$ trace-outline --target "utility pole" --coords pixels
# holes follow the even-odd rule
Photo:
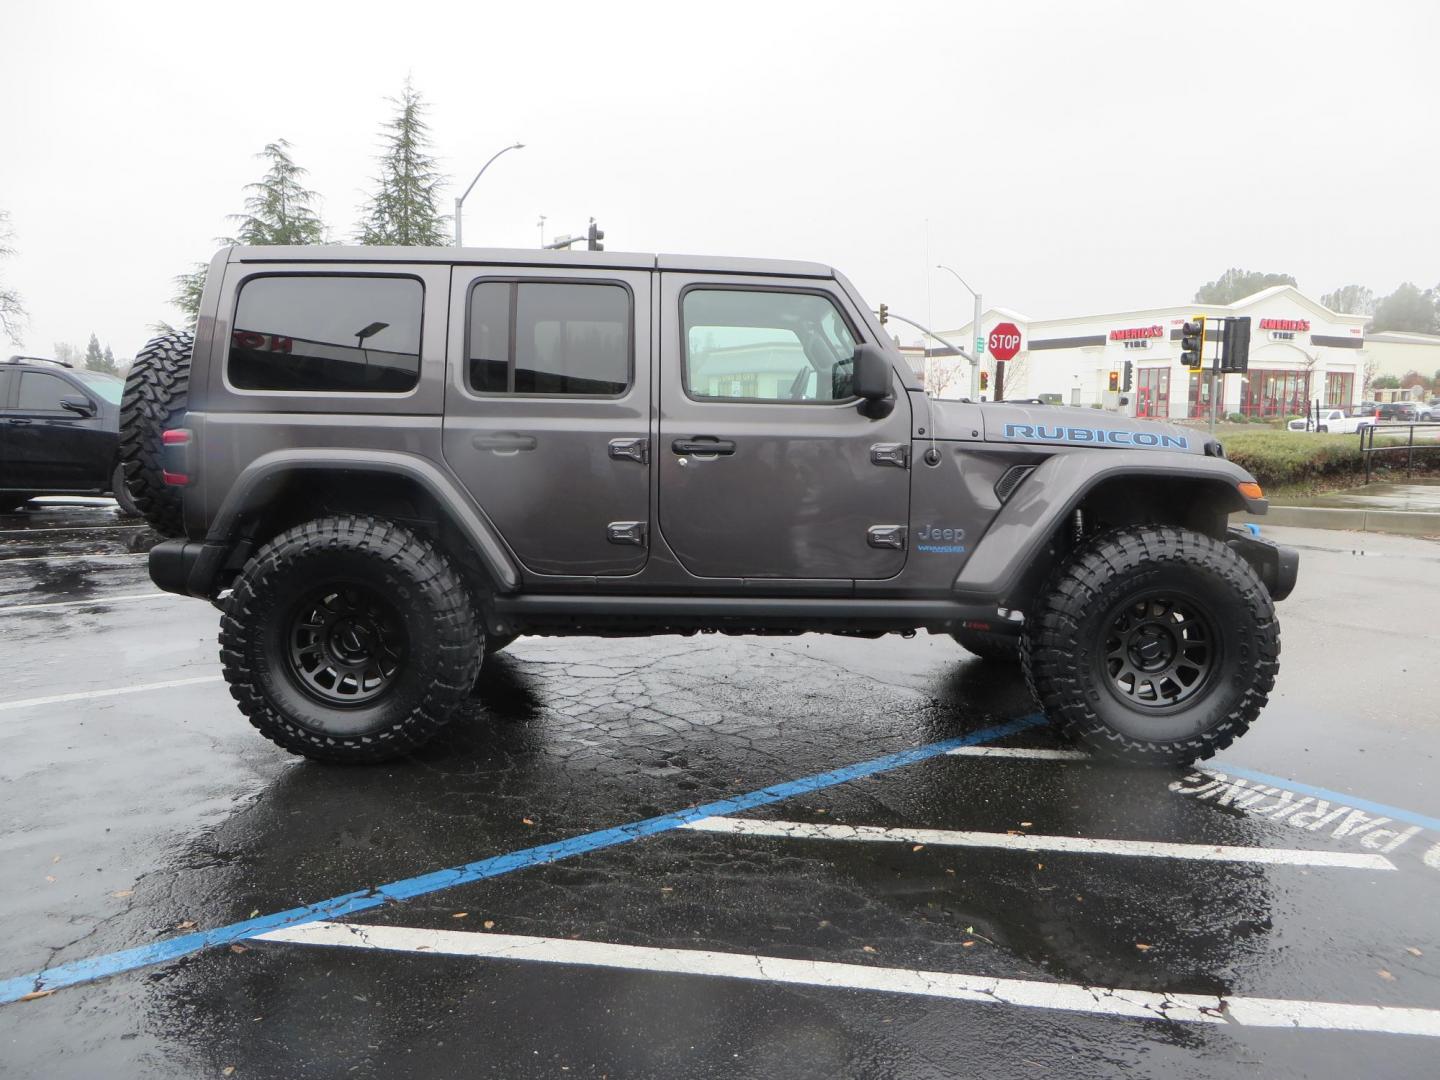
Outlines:
[[[937,268],[945,270],[954,276],[966,290],[972,294],[974,301],[973,330],[975,341],[975,353],[972,359],[972,367],[970,393],[971,400],[978,400],[978,387],[980,366],[979,361],[984,352],[984,340],[982,328],[983,300],[982,295],[972,289],[964,279],[952,268],[943,264],[937,264]]]

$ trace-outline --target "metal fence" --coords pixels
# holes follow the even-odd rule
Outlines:
[[[1365,483],[1370,483],[1372,472],[1372,462],[1376,453],[1406,453],[1406,477],[1412,476],[1415,453],[1440,450],[1440,422],[1426,422],[1396,423],[1381,423],[1363,428],[1359,431],[1360,449],[1365,465]],[[1384,444],[1376,446],[1377,432],[1387,439]],[[1427,441],[1416,442],[1417,428]],[[1403,433],[1405,437],[1405,442],[1391,441]]]

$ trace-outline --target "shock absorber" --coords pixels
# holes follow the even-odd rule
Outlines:
[[[1073,514],[1073,541],[1077,547],[1083,539],[1084,533],[1084,519],[1083,512],[1080,508],[1076,508]]]

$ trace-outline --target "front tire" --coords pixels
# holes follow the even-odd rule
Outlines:
[[[290,752],[327,762],[366,763],[396,758],[436,736],[467,697],[480,666],[484,647],[465,582],[432,541],[395,523],[367,517],[345,516],[317,519],[284,532],[262,547],[243,569],[224,608],[220,636],[222,671],[241,710],[262,734]]]
[[[1251,567],[1227,545],[1202,534],[1164,525],[1121,528],[1094,538],[1058,568],[1028,618],[1021,656],[1028,684],[1046,715],[1071,737],[1111,757],[1148,764],[1177,765],[1212,756],[1246,731],[1267,701],[1278,671],[1279,629],[1271,599]]]

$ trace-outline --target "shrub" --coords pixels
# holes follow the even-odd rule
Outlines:
[[[1223,439],[1227,458],[1249,471],[1262,486],[1295,485],[1327,479],[1359,477],[1364,469],[1358,438],[1353,435],[1331,434],[1313,434],[1302,437],[1289,432],[1244,432]]]
[[[1227,414],[1226,418],[1228,422],[1238,424],[1249,423],[1250,419],[1246,414],[1238,412],[1232,412]]]

